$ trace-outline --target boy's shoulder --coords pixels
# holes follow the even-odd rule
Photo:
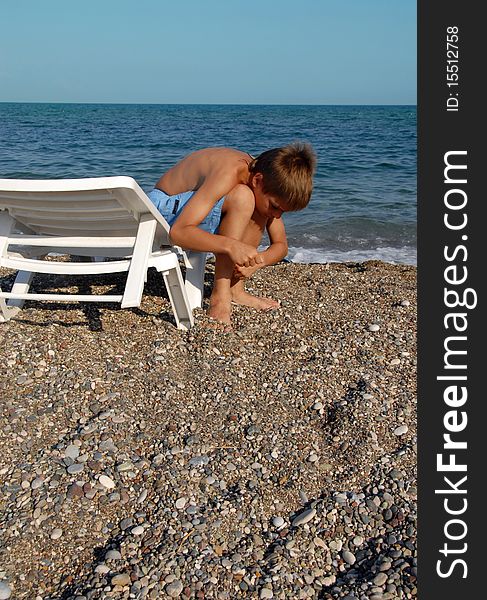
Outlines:
[[[247,185],[243,183],[239,183],[234,186],[230,192],[226,196],[227,198],[234,199],[255,199],[254,194],[251,188]]]

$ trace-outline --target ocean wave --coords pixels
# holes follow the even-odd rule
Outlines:
[[[287,258],[292,262],[298,263],[361,262],[368,260],[379,260],[394,264],[398,264],[417,265],[417,249],[411,246],[395,247],[385,247],[365,248],[350,250],[342,250],[318,248],[290,247]]]

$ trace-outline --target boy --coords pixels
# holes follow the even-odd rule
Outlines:
[[[312,189],[312,181],[316,160],[313,149],[307,144],[296,143],[267,151],[255,158],[245,152],[228,148],[207,148],[189,154],[161,177],[149,196],[171,226],[170,235],[173,243],[189,250],[211,252],[216,255],[215,278],[208,315],[212,319],[230,326],[232,302],[264,310],[279,306],[275,300],[253,296],[244,291],[244,280],[260,268],[277,263],[286,256],[288,250],[285,229],[280,217],[283,212],[301,210],[309,203]],[[257,250],[265,227],[272,245],[260,254]]]

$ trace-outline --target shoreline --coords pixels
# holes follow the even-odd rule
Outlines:
[[[176,331],[161,281],[151,272],[140,310],[97,305],[32,303],[2,328],[4,377],[0,385],[0,581],[8,582],[14,598],[218,598],[335,598],[343,596],[381,600],[416,598],[416,266],[369,261],[361,263],[282,263],[257,273],[247,285],[248,291],[281,299],[281,307],[269,314],[238,307],[234,310],[235,332],[226,335],[197,326],[189,332]],[[101,292],[117,283],[117,276],[97,278]],[[51,285],[52,279],[40,275],[42,285]],[[207,265],[208,283],[213,266]]]

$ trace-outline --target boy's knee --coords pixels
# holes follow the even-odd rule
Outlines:
[[[224,212],[237,213],[241,216],[250,219],[255,209],[255,199],[252,191],[246,186],[242,184],[237,184],[225,198],[223,208]]]

